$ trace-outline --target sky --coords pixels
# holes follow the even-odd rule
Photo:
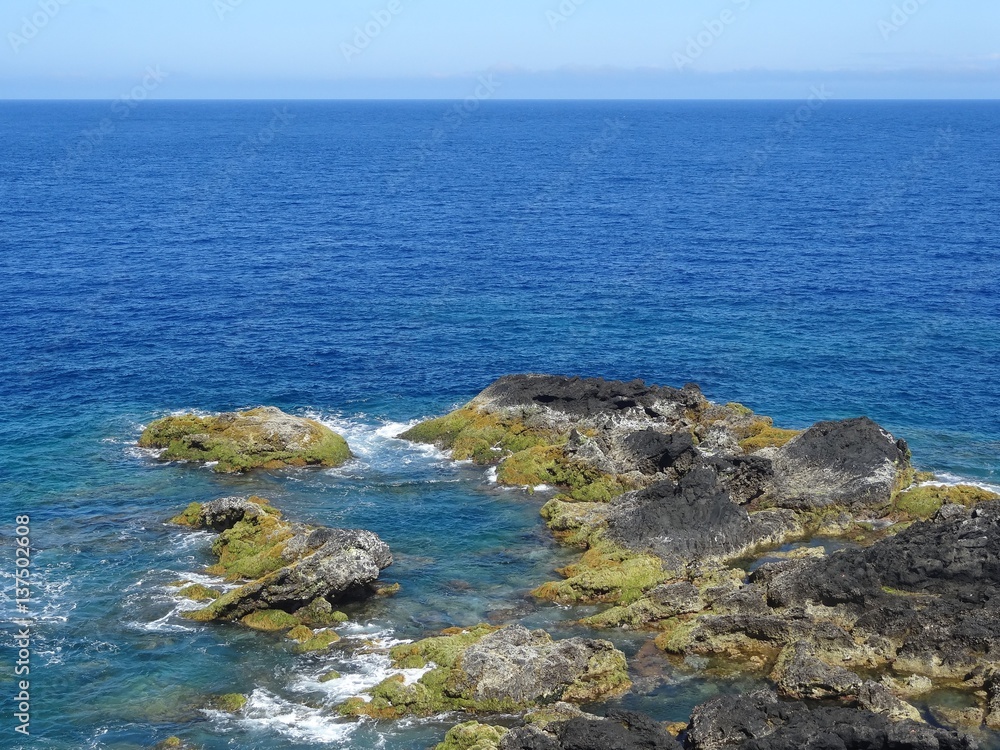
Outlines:
[[[498,98],[800,98],[814,86],[827,86],[841,98],[1000,98],[1000,2],[994,0],[328,0],[2,0],[0,10],[0,98],[118,98],[141,88],[152,98],[461,98],[483,92]]]

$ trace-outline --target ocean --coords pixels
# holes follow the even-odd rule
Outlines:
[[[0,102],[0,517],[5,631],[0,732],[4,748],[146,748],[174,734],[204,748],[428,748],[462,717],[359,725],[338,720],[328,707],[386,676],[386,659],[352,646],[414,638],[450,626],[515,621],[567,636],[584,612],[535,602],[526,594],[575,556],[554,544],[537,513],[546,495],[498,489],[487,471],[395,439],[405,426],[463,403],[503,373],[544,372],[699,385],[712,400],[742,402],[788,428],[865,413],[910,443],[916,465],[949,480],[1000,486],[1000,104],[949,102],[478,102],[144,102]],[[403,586],[397,597],[350,607],[344,648],[322,655],[296,655],[280,637],[184,621],[170,582],[196,578],[209,559],[210,537],[164,524],[189,503],[234,494],[263,494],[298,521],[373,529],[391,545],[397,560],[382,576]],[[143,425],[171,411],[229,410],[258,404],[316,417],[345,435],[358,458],[341,469],[222,476],[202,467],[159,463],[135,446]],[[618,703],[673,722],[686,720],[693,706],[718,692],[746,689],[747,681],[698,678],[650,652],[645,634],[612,633],[634,662],[636,688]],[[15,660],[14,533],[18,516],[30,515],[32,562],[31,738],[14,734]],[[252,696],[242,715],[202,711],[204,696],[232,691]],[[343,678],[318,682],[332,668]]]

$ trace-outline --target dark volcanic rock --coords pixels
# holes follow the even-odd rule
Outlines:
[[[969,737],[910,721],[894,723],[884,716],[858,709],[835,707],[810,708],[802,702],[783,702],[772,691],[762,690],[746,695],[720,697],[700,706],[693,713],[685,745],[688,750],[973,750],[979,746]]]
[[[895,438],[870,419],[863,417],[836,422],[820,422],[778,450],[774,458],[774,496],[780,506],[792,508],[814,508],[835,505],[855,509],[888,507],[899,480],[899,473],[909,470],[909,451],[905,442]]]
[[[549,725],[543,729],[533,726],[512,730],[501,741],[499,750],[678,750],[678,741],[660,725],[647,716],[632,712],[616,711],[610,713],[606,719],[580,717]]]
[[[215,601],[208,608],[215,619],[233,620],[260,610],[277,609],[290,612],[307,605],[317,598],[336,601],[352,591],[375,581],[383,568],[391,565],[392,557],[389,548],[374,532],[362,530],[328,529],[324,542],[313,551],[309,550],[306,535],[306,556],[260,579],[247,584]]]
[[[195,525],[221,532],[231,528],[245,518],[258,517],[265,514],[263,507],[249,499],[238,497],[226,497],[202,504],[200,508],[197,521]]]
[[[627,382],[605,380],[600,378],[585,378],[530,374],[504,376],[485,389],[476,399],[477,403],[501,408],[541,406],[573,416],[583,418],[616,413],[638,408],[653,416],[658,413],[660,402],[670,402],[686,406],[696,406],[704,403],[704,398],[696,385],[689,385],[682,389],[646,385],[641,379]]]
[[[654,474],[672,467],[682,456],[694,457],[694,444],[692,435],[688,432],[663,433],[650,429],[630,433],[623,440],[623,448],[635,462],[639,470],[646,474]]]
[[[709,468],[698,468],[683,476],[679,482],[660,482],[640,491],[627,494],[614,501],[608,515],[608,538],[634,551],[650,551],[663,559],[667,567],[677,567],[696,560],[734,557],[762,544],[781,541],[797,527],[791,511],[766,511],[752,515],[732,501],[727,491],[719,484],[716,472]]]
[[[898,673],[964,681],[969,675],[1000,669],[1000,501],[991,501],[969,509],[943,511],[931,521],[917,523],[894,536],[882,539],[869,548],[844,550],[817,560],[789,561],[765,566],[755,572],[739,597],[733,595],[713,612],[698,619],[690,647],[697,653],[724,651],[742,637],[741,649],[752,652],[756,646],[776,648],[805,639],[839,664],[858,664],[873,667],[891,663]],[[866,698],[872,706],[885,702],[873,693]]]

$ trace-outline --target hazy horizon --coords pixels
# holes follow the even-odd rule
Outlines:
[[[293,7],[261,0],[148,0],[140,5],[122,0],[12,0],[0,13],[4,49],[0,51],[0,99],[116,99],[142,87],[144,99],[460,99],[466,97],[512,99],[806,99],[813,87],[827,87],[837,99],[1000,99],[1000,4],[983,0],[958,0],[948,6],[934,0],[845,0],[835,5],[807,5],[789,0],[725,0],[678,5],[622,0],[614,6],[594,0],[508,0],[503,5],[493,2],[386,0],[301,1]]]

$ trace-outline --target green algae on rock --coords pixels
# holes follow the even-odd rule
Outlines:
[[[994,500],[1000,500],[1000,495],[980,487],[969,485],[922,484],[906,490],[895,499],[894,509],[904,517],[925,520],[931,518],[945,505],[953,504],[971,508],[979,503]]]
[[[479,713],[519,712],[554,700],[587,703],[625,692],[630,685],[625,658],[610,642],[575,638],[556,641],[543,631],[530,631],[520,626],[496,627],[481,625],[474,628],[445,631],[444,635],[394,647],[389,654],[397,669],[430,669],[414,682],[408,683],[403,674],[394,675],[368,691],[371,699],[353,698],[338,707],[341,715],[393,719],[409,716],[429,716],[448,711]]]
[[[246,696],[238,693],[232,693],[213,697],[208,702],[208,708],[228,713],[237,713],[243,709],[248,700]]]
[[[475,721],[470,721],[456,726],[449,730],[443,741],[436,746],[433,750],[498,750],[500,742],[508,730],[503,727],[481,724]]]
[[[154,421],[143,431],[138,444],[146,448],[162,449],[160,459],[215,463],[215,471],[227,473],[241,472],[256,468],[274,469],[290,466],[299,467],[308,466],[339,467],[352,458],[346,440],[315,420],[289,415],[273,407],[261,407],[247,411],[226,413],[214,416],[200,416],[193,414],[170,416]]]
[[[204,608],[183,614],[185,618],[201,622],[217,620],[238,621],[251,628],[272,632],[288,631],[301,626],[311,634],[300,643],[300,651],[323,650],[340,638],[331,630],[313,634],[310,628],[325,628],[347,620],[346,615],[333,609],[334,602],[349,595],[374,594],[380,572],[393,562],[387,545],[372,532],[308,526],[284,520],[278,510],[260,497],[242,498],[238,497],[191,505],[172,522],[196,529],[211,529],[221,532],[211,547],[219,562],[207,570],[243,585],[216,597]]]

